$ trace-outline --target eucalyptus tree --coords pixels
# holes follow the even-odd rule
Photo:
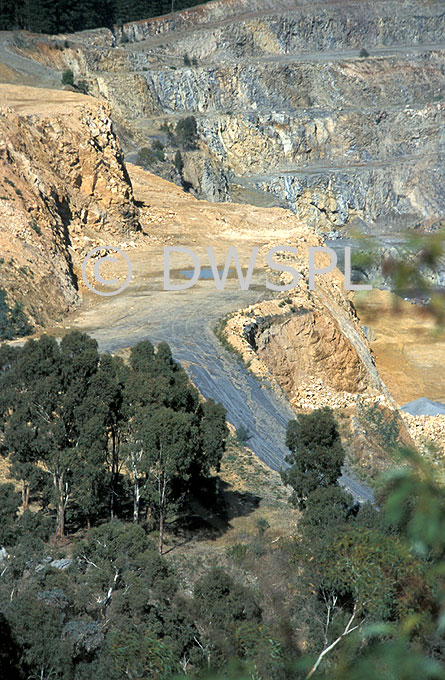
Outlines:
[[[71,501],[82,503],[88,516],[97,500],[98,480],[104,476],[107,446],[106,433],[107,410],[97,397],[98,392],[96,383],[100,360],[96,342],[84,334],[73,332],[63,338],[60,344],[54,339],[47,336],[27,342],[4,366],[0,382],[3,441],[3,453],[11,455],[15,473],[22,477],[24,506],[29,502],[29,492],[38,469],[44,470],[46,481],[50,484],[57,517],[56,534],[59,538],[65,534],[66,509]]]

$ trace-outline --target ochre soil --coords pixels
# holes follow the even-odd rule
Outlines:
[[[375,290],[365,293],[356,293],[354,303],[362,323],[371,327],[376,335],[376,340],[371,343],[379,373],[397,402],[403,404],[423,396],[439,401],[445,402],[445,331],[438,329],[434,319],[422,308],[398,298],[388,291]]]

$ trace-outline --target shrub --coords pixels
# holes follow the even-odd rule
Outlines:
[[[143,147],[138,153],[137,160],[137,164],[138,164],[145,168],[148,167],[156,162],[156,158],[151,149],[147,147]]]
[[[366,58],[370,56],[369,55],[368,51],[364,48],[362,48],[359,55],[361,59],[362,58]]]
[[[64,86],[74,86],[74,75],[72,70],[71,69],[67,69],[62,72],[62,77],[61,81]]]
[[[315,539],[321,534],[328,534],[330,530],[334,531],[343,525],[349,519],[355,517],[359,509],[351,495],[337,485],[325,487],[321,487],[310,493],[307,499],[305,511],[301,523],[301,527],[305,535],[309,539]]]
[[[196,146],[197,132],[197,125],[196,120],[194,116],[190,116],[178,121],[175,129],[176,135],[178,142],[186,147],[192,148]]]
[[[16,523],[20,501],[20,493],[16,492],[12,483],[7,483],[5,484],[0,484],[0,546],[10,545],[15,542],[16,534]]]
[[[250,550],[254,557],[258,558],[264,555],[266,551],[265,547],[264,546],[260,541],[256,540],[251,544],[250,549]]]
[[[187,53],[183,56],[184,65],[189,67],[191,64],[192,63]]]
[[[235,562],[240,563],[246,558],[248,551],[248,545],[238,543],[234,545],[227,549],[227,556]]]
[[[237,582],[221,568],[214,567],[195,585],[194,598],[194,609],[199,618],[208,622],[208,626],[215,626],[218,630],[226,629],[226,633],[233,629],[234,623],[249,620],[261,621],[261,611],[252,592]]]
[[[22,337],[29,334],[31,332],[31,328],[23,311],[22,305],[16,301],[12,310],[8,304],[6,298],[6,293],[4,289],[0,288],[0,339],[5,340],[9,340],[15,337]]]
[[[164,146],[159,140],[156,140],[152,142],[152,147],[151,147],[155,157],[160,161],[164,161],[165,159]]]
[[[370,430],[378,444],[386,451],[393,451],[399,445],[401,425],[402,425],[400,417],[397,411],[390,411],[382,407],[378,402],[374,402],[370,407],[362,402],[359,402],[359,417],[365,425],[366,429]]]
[[[76,84],[76,88],[82,93],[86,95],[88,94],[89,90],[87,82],[85,80],[81,80]]]

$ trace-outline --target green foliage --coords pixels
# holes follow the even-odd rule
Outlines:
[[[106,651],[103,658],[107,676],[111,680],[120,680],[125,677],[129,677],[133,680],[159,680],[171,678],[174,673],[178,672],[180,667],[179,660],[175,654],[170,643],[157,638],[148,630],[137,628],[128,630],[112,630],[107,637]]]
[[[197,124],[196,120],[194,116],[190,116],[185,118],[178,121],[175,128],[175,134],[178,141],[180,145],[182,145],[186,148],[195,148],[197,139]]]
[[[137,159],[137,163],[146,168],[147,168],[153,165],[157,162],[163,162],[165,159],[164,145],[158,140],[154,140],[152,143],[151,148],[143,147],[138,153]]]
[[[356,250],[351,254],[351,269],[360,271],[365,274],[370,269],[377,266],[379,261],[378,252],[369,245],[366,249]]]
[[[128,362],[98,353],[96,343],[80,333],[70,333],[59,344],[47,336],[19,347],[0,347],[0,417],[2,453],[9,455],[14,475],[22,480],[22,499],[42,504],[42,511],[17,513],[21,495],[9,484],[0,486],[0,542],[7,544],[9,556],[0,563],[0,660],[3,676],[12,679],[101,680],[179,678],[199,678],[302,680],[320,659],[313,676],[331,680],[444,678],[444,608],[445,490],[436,482],[435,470],[416,452],[401,450],[403,464],[386,477],[381,510],[368,504],[358,509],[350,496],[335,483],[342,457],[337,427],[329,409],[290,422],[286,439],[298,473],[294,479],[304,481],[302,512],[295,538],[266,541],[269,522],[261,516],[250,544],[238,544],[216,556],[218,567],[205,568],[203,559],[195,560],[188,544],[185,554],[174,550],[168,564],[146,532],[147,523],[108,521],[93,508],[114,497],[113,515],[122,514],[129,499],[122,474],[140,494],[140,514],[146,511],[159,521],[164,506],[164,518],[192,507],[194,494],[220,464],[227,432],[223,407],[202,400],[165,342],[156,348],[146,340],[132,349]],[[47,543],[51,513],[58,501],[60,475],[68,486],[67,514],[77,512],[80,528],[72,545]],[[297,661],[295,631],[305,642],[306,650]],[[52,560],[68,555],[72,562],[64,569]],[[352,634],[345,633],[348,621],[352,621]],[[85,530],[88,519],[98,525]]]
[[[91,530],[85,539],[78,544],[75,553],[81,569],[89,569],[88,591],[101,593],[100,603],[109,604],[109,589],[119,591],[119,597],[114,596],[113,606],[123,611],[128,605],[134,610],[145,605],[143,601],[133,601],[133,598],[138,597],[149,588],[154,593],[168,597],[175,589],[173,580],[165,563],[159,556],[153,543],[147,537],[141,526],[136,524],[127,524],[114,520]],[[139,593],[124,592],[130,583],[139,589]]]
[[[361,59],[362,58],[366,58],[369,57],[369,52],[364,48],[362,48],[359,55]]]
[[[261,614],[258,606],[252,594],[242,586],[238,584],[225,572],[220,568],[214,567],[195,585],[194,598],[194,607],[199,617],[211,619],[213,625],[225,627],[233,621],[256,620],[261,620]]]
[[[372,433],[373,437],[385,451],[392,451],[398,446],[400,438],[400,431],[402,423],[399,413],[395,410],[390,412],[382,407],[376,402],[369,406],[359,402],[358,414],[366,429]]]
[[[326,487],[320,487],[311,492],[307,498],[305,511],[300,526],[306,537],[310,537],[315,538],[321,534],[328,534],[331,530],[335,530],[344,525],[347,520],[356,514],[357,508],[351,495],[338,486],[328,486]]]
[[[193,493],[210,473],[210,469],[219,469],[220,461],[225,449],[225,440],[227,433],[224,408],[212,401],[200,403],[198,392],[190,383],[184,370],[173,360],[169,346],[165,343],[160,343],[155,354],[152,344],[145,341],[132,349],[130,357],[130,371],[124,393],[124,408],[128,421],[122,432],[123,450],[132,479],[134,504],[133,515],[135,522],[139,519],[141,503],[145,504],[159,524],[159,550],[162,551],[164,526],[167,514],[176,512],[183,507],[187,496]]]
[[[138,153],[137,159],[137,163],[143,167],[148,168],[156,162],[156,158],[154,153],[147,147],[142,147]]]
[[[172,11],[172,0],[109,0],[80,0],[74,4],[66,0],[60,0],[56,3],[45,0],[34,0],[31,4],[30,0],[3,0],[0,16],[0,30],[6,30],[25,29],[33,32],[55,34],[78,31],[102,27],[112,28],[115,24],[120,25],[132,21],[146,19],[168,13]],[[194,0],[178,0],[174,3],[176,11],[199,4]],[[127,43],[129,38],[124,33],[120,42]],[[56,44],[56,48],[62,49],[62,45]],[[69,47],[66,40],[64,46]]]
[[[0,484],[0,547],[4,546],[8,546],[15,542],[17,527],[16,529],[18,511],[20,503],[20,493],[15,492],[13,485],[9,483],[5,484]]]
[[[236,355],[240,359],[242,359],[242,356],[240,352],[234,348],[232,344],[228,341],[224,332],[230,317],[229,316],[225,316],[218,321],[215,326],[213,330],[215,335],[227,351],[231,353]]]
[[[439,662],[424,655],[419,648],[411,643],[409,631],[399,631],[396,626],[378,624],[364,626],[361,631],[345,639],[342,653],[336,664],[331,664],[328,670],[320,673],[320,668],[315,676],[324,680],[374,680],[378,677],[381,680],[419,680],[441,680],[445,679],[445,673]]]
[[[226,412],[223,406],[219,403],[215,403],[212,399],[208,399],[202,406],[201,436],[205,463],[203,469],[209,475],[211,468],[219,472],[221,460],[225,450],[225,441],[228,434],[228,429],[226,423]]]
[[[359,613],[375,620],[395,620],[410,616],[416,613],[424,613],[432,606],[431,594],[425,578],[425,569],[421,562],[413,557],[407,547],[399,540],[392,536],[387,536],[376,530],[350,526],[339,534],[327,548],[319,565],[322,589],[332,589],[344,598],[350,596],[355,604]]]
[[[34,219],[31,223],[31,228],[40,236],[41,236],[41,232],[42,233],[40,228],[35,221]]]
[[[227,551],[227,556],[231,559],[236,563],[241,563],[247,557],[249,550],[249,546],[245,544],[238,543],[230,547]]]
[[[2,377],[3,396],[4,446],[6,453],[11,453],[16,473],[21,473],[24,485],[34,485],[37,463],[46,472],[47,484],[57,509],[57,534],[63,536],[67,506],[75,487],[76,477],[82,479],[93,495],[97,475],[104,474],[106,440],[103,434],[105,411],[101,411],[96,401],[94,391],[94,378],[99,366],[97,343],[81,333],[73,332],[63,338],[59,346],[55,340],[44,336],[39,341],[28,341],[19,352],[15,362]],[[88,500],[86,495],[82,500],[86,505]]]
[[[191,67],[191,61],[188,55],[189,54],[184,54],[183,59],[184,65],[189,67],[190,65]]]
[[[301,508],[305,506],[307,497],[319,487],[326,487],[335,484],[340,476],[345,454],[342,445],[336,422],[330,409],[324,407],[309,414],[301,414],[298,419],[289,422],[286,437],[286,444],[291,452],[286,458],[289,468],[281,472],[283,482],[292,487],[290,502]]]
[[[164,145],[158,140],[154,140],[152,143],[152,149],[157,157],[161,161],[165,160],[164,147]]]
[[[11,630],[8,622],[3,613],[0,613],[0,668],[2,669],[3,677],[9,680],[21,680],[23,676],[19,668],[20,648],[12,637]]]
[[[71,523],[90,524],[106,514],[108,502],[113,517],[117,509],[121,469],[125,459],[133,488],[133,519],[138,522],[142,503],[160,521],[160,547],[167,510],[173,512],[183,506],[185,498],[214,470],[218,471],[227,433],[224,408],[212,401],[201,403],[196,389],[191,386],[185,372],[173,359],[167,343],[160,343],[156,353],[150,342],[141,343],[132,350],[129,367],[117,359],[99,355],[95,341],[75,331],[65,336],[59,345],[55,340],[44,336],[39,340],[29,342],[15,352],[3,347],[0,358],[4,366],[0,381],[2,390],[0,402],[1,424],[3,432],[2,453],[10,456],[13,474],[22,481],[23,507],[27,508],[31,494],[39,495],[42,507],[50,503],[57,509],[57,535],[63,536],[67,518]]]
[[[7,611],[7,617],[12,635],[21,649],[21,662],[24,668],[39,674],[33,676],[46,678],[57,677],[64,677],[69,665],[68,661],[70,657],[68,641],[62,638],[64,619],[63,613],[59,607],[53,605],[50,599],[28,587],[17,594]]]
[[[261,518],[257,520],[256,525],[257,530],[259,538],[263,538],[265,533],[270,527],[270,525],[266,518]]]
[[[67,69],[62,72],[62,76],[61,81],[64,86],[74,86],[74,75],[72,70],[71,69]]]
[[[161,124],[160,129],[160,131],[164,133],[167,137],[170,142],[173,142],[174,138],[174,133],[169,123],[165,121]]]
[[[16,301],[11,309],[7,302],[5,289],[0,288],[0,340],[9,340],[15,337],[23,337],[31,333],[31,328],[23,311],[22,305]]]
[[[390,284],[393,291],[399,296],[404,297],[421,298],[430,312],[436,320],[436,324],[440,327],[445,324],[445,297],[442,290],[436,291],[431,283],[429,273],[436,272],[445,253],[445,232],[442,227],[435,235],[429,235],[427,239],[421,236],[414,235],[408,244],[407,250],[397,257],[387,257],[383,263],[382,270],[384,275]]]
[[[443,559],[445,554],[445,497],[443,489],[437,483],[434,470],[428,462],[413,450],[404,448],[399,450],[399,457],[404,466],[394,470],[386,476],[387,491],[385,495],[383,514],[388,523],[397,527],[398,531],[404,535],[417,553],[422,556],[436,559]]]
[[[221,568],[214,567],[195,585],[193,604],[193,613],[207,632],[205,637],[214,665],[221,665],[235,655],[239,645],[237,634],[238,627],[244,623],[249,622],[257,626],[261,621],[261,611],[252,592],[237,582]]]
[[[75,85],[77,90],[86,95],[88,95],[89,90],[88,85],[88,83],[84,80],[79,80]]]

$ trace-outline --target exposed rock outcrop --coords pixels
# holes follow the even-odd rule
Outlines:
[[[8,293],[9,299],[19,301],[35,323],[43,324],[56,318],[76,302],[80,262],[79,255],[87,243],[93,244],[96,238],[108,234],[119,235],[121,240],[140,229],[130,181],[124,165],[120,145],[113,131],[108,107],[82,95],[11,86],[1,86],[0,133],[0,168],[1,176],[0,217],[1,221],[0,242],[2,261],[0,268],[0,284]]]
[[[396,231],[416,223],[442,219],[445,214],[443,191],[444,146],[443,142],[444,94],[445,16],[441,2],[416,0],[320,2],[316,4],[286,0],[221,0],[158,18],[131,23],[111,31],[101,30],[68,36],[68,47],[61,47],[60,38],[22,37],[17,51],[53,68],[72,68],[76,78],[86,78],[92,94],[106,98],[121,123],[141,147],[161,134],[161,122],[189,115],[196,116],[202,149],[210,161],[202,166],[201,173],[218,166],[231,181],[228,194],[238,200],[287,206],[324,234],[360,223],[372,233]],[[217,182],[208,177],[193,181],[195,192],[212,200],[224,198]]]
[[[224,200],[224,196],[261,205],[285,205],[324,234],[360,223],[373,233],[395,231],[414,224],[443,219],[445,212],[443,192],[444,147],[442,134],[445,106],[444,57],[445,53],[444,16],[442,3],[416,0],[322,2],[318,3],[262,0],[219,0],[178,13],[125,25],[112,31],[103,30],[53,38],[22,36],[15,50],[54,69],[71,68],[76,78],[85,78],[92,94],[107,99],[122,127],[126,128],[139,146],[147,146],[150,139],[159,138],[161,122],[189,115],[196,116],[202,148],[208,159],[192,182],[195,192],[211,200]],[[218,175],[207,170],[218,167],[230,181],[228,191],[221,193]],[[67,47],[59,41],[67,37]]]
[[[300,231],[298,243],[299,251],[297,256],[286,254],[275,256],[280,260],[295,267],[300,274],[300,280],[297,288],[275,300],[260,302],[229,317],[223,331],[225,338],[242,357],[254,374],[277,382],[297,407],[315,407],[313,403],[319,403],[322,396],[335,408],[353,404],[355,395],[381,396],[391,401],[389,393],[378,374],[369,344],[344,286],[343,275],[336,269],[318,278],[314,290],[308,290],[308,248],[322,244],[314,232],[306,227]],[[304,406],[300,403],[304,396],[300,389],[305,385],[319,385],[318,392],[313,393],[314,399]],[[325,266],[329,263],[323,253],[316,258],[317,266]],[[281,284],[290,282],[290,274],[282,273],[279,278]]]

